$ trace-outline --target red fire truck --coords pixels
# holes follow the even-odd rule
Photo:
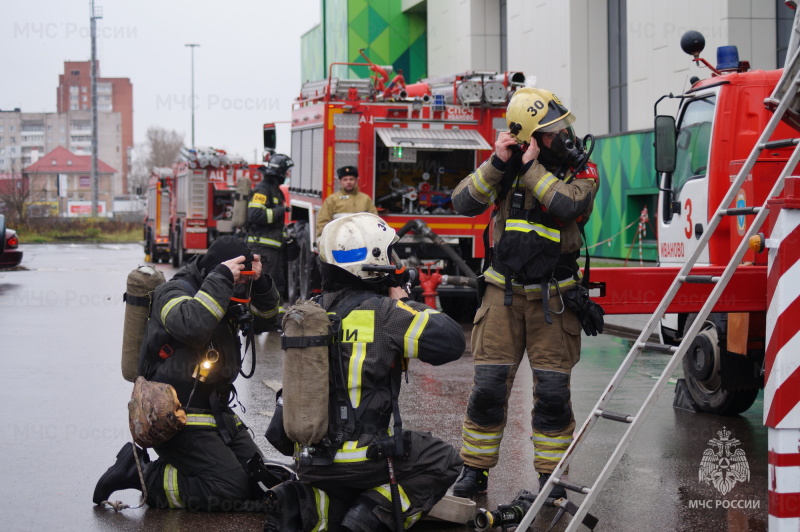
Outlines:
[[[455,284],[479,273],[481,260],[484,256],[483,234],[490,214],[473,218],[462,217],[453,210],[450,197],[457,184],[491,154],[498,130],[506,130],[505,111],[509,95],[525,81],[522,73],[470,72],[430,79],[406,86],[399,75],[387,86],[389,68],[367,63],[336,63],[353,67],[367,67],[377,74],[369,79],[342,79],[331,76],[324,80],[306,83],[293,107],[291,126],[291,155],[294,162],[289,190],[292,209],[290,231],[300,246],[299,256],[288,268],[289,299],[307,296],[312,287],[309,264],[313,257],[316,217],[324,199],[337,189],[336,169],[350,164],[358,168],[360,190],[373,197],[380,214],[402,236],[396,252],[411,266],[420,268],[429,282],[426,296],[437,290],[443,310],[453,313],[462,308],[475,308],[474,288]]]
[[[677,345],[694,322],[697,313],[712,290],[714,284],[692,284],[703,281],[704,276],[719,276],[729,263],[751,223],[789,159],[798,131],[781,121],[730,205],[720,205],[771,117],[769,100],[783,71],[749,70],[749,62],[740,61],[733,47],[725,47],[729,59],[715,67],[699,57],[705,41],[698,32],[690,32],[681,40],[684,50],[713,71],[708,79],[693,78],[691,87],[681,98],[677,118],[657,115],[655,123],[656,169],[660,176],[658,226],[659,268],[598,268],[591,271],[592,284],[601,290],[596,300],[610,314],[652,314],[676,277],[677,268],[687,262],[712,220],[721,209],[727,211],[691,271],[693,283],[684,282],[661,321],[661,335],[665,343]],[[742,412],[751,407],[763,383],[766,325],[767,256],[749,250],[683,359],[685,387],[696,410],[729,415]],[[770,235],[769,219],[760,231]]]
[[[185,150],[183,155],[185,160],[167,168],[154,169],[148,185],[147,198],[147,216],[145,222],[145,254],[147,259],[156,262],[170,260],[175,267],[180,266],[188,255],[205,253],[211,243],[220,235],[233,233],[235,229],[233,221],[234,190],[240,178],[247,177],[253,182],[261,179],[261,173],[256,171],[257,165],[249,165],[243,161],[229,159],[223,150]]]

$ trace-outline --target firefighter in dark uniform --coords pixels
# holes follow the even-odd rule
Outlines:
[[[579,359],[582,325],[587,334],[602,332],[602,309],[588,299],[588,291],[582,284],[577,262],[582,244],[581,227],[589,218],[598,185],[597,170],[571,129],[575,116],[549,91],[525,87],[515,92],[506,111],[510,132],[502,132],[495,144],[495,154],[456,186],[452,199],[455,209],[463,215],[476,216],[494,205],[491,263],[484,272],[485,292],[475,318],[471,342],[474,359],[474,382],[462,428],[461,456],[466,464],[453,490],[455,496],[470,497],[487,490],[488,470],[497,464],[507,413],[507,404],[517,370],[526,352],[533,375],[532,441],[535,453],[534,466],[542,486],[571,443],[575,424],[570,398],[570,372]],[[566,496],[563,487],[556,486],[550,494],[555,498]]]
[[[329,312],[350,297],[361,295],[361,301],[342,317],[340,351],[342,367],[347,369],[345,394],[355,413],[355,428],[337,445],[319,446],[309,464],[296,455],[300,482],[285,482],[269,493],[265,530],[298,531],[320,530],[323,524],[330,530],[373,532],[396,530],[396,519],[407,529],[439,501],[458,476],[462,463],[455,448],[427,433],[401,430],[398,403],[402,365],[413,357],[435,366],[459,359],[464,350],[465,340],[461,327],[448,316],[410,299],[396,276],[385,272],[363,271],[362,266],[378,265],[391,268],[395,231],[378,216],[368,213],[356,213],[336,219],[327,224],[320,238],[320,265],[323,278],[323,295],[319,304]],[[386,456],[392,456],[400,511],[394,514]],[[330,421],[329,434],[332,440],[341,427]],[[396,454],[398,440],[403,450]],[[388,426],[394,415],[394,427]]]
[[[141,449],[148,505],[159,508],[182,508],[201,511],[263,511],[263,491],[256,489],[249,480],[247,462],[261,455],[247,428],[229,406],[236,398],[233,382],[239,374],[242,364],[240,329],[243,325],[243,310],[250,311],[253,320],[275,320],[279,296],[269,275],[263,274],[260,261],[240,239],[224,235],[212,244],[205,255],[194,257],[168,281],[156,290],[139,361],[139,374],[148,380],[172,385],[186,412],[187,425],[170,439],[154,448],[160,458],[150,463]],[[98,505],[118,489],[141,488],[132,446],[129,442],[118,455],[118,460],[100,479],[94,492],[94,502]],[[205,360],[212,363],[205,376],[197,370]],[[234,294],[245,302],[249,290],[250,303],[230,301]],[[241,274],[249,269],[253,274]]]
[[[255,186],[248,201],[247,218],[247,245],[261,258],[264,269],[272,278],[283,301],[287,298],[285,276],[284,255],[285,227],[284,220],[288,207],[280,187],[288,176],[293,163],[292,159],[282,154],[276,154],[271,156],[267,164],[261,167],[263,180]]]

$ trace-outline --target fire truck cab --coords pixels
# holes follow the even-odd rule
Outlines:
[[[372,197],[381,216],[397,231],[401,239],[395,249],[407,265],[450,276],[475,277],[484,256],[483,234],[490,214],[468,219],[454,212],[450,199],[455,186],[492,153],[498,131],[508,129],[504,118],[508,99],[516,88],[524,83],[524,74],[518,73],[471,72],[423,80],[413,85],[396,85],[383,91],[375,79],[329,79],[305,84],[293,108],[291,130],[291,153],[294,164],[290,186],[291,220],[290,233],[300,247],[298,258],[289,265],[289,297],[307,297],[313,286],[309,273],[316,237],[316,218],[323,201],[337,189],[336,169],[348,165],[358,167],[359,190]],[[475,296],[472,287],[443,284],[437,287],[441,305],[446,312],[465,305],[474,309],[474,298],[465,300],[461,296]],[[376,65],[349,63],[376,70]]]
[[[677,274],[678,268],[688,261],[714,216],[731,208],[738,211],[724,215],[692,269],[692,275],[719,275],[732,259],[755,214],[766,199],[790,157],[797,131],[781,121],[768,142],[768,149],[761,150],[752,169],[731,205],[720,205],[770,119],[769,100],[783,72],[752,70],[729,46],[727,59],[715,67],[699,57],[704,40],[698,32],[687,32],[681,43],[685,51],[713,72],[708,79],[692,78],[690,89],[681,95],[677,116],[657,115],[655,121],[655,161],[659,180],[658,217],[657,221],[659,268],[600,268],[592,270],[592,284],[602,289],[603,295],[595,299],[611,314],[652,313]],[[719,414],[738,414],[752,406],[763,383],[766,328],[766,255],[750,250],[744,258],[683,358],[684,383],[696,410]],[[713,286],[684,283],[661,319],[662,342],[677,346],[691,326]],[[760,231],[770,234],[769,219]]]

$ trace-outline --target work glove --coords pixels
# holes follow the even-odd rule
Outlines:
[[[579,319],[582,328],[587,336],[595,336],[603,332],[604,322],[603,317],[605,313],[601,306],[592,301],[589,297],[589,290],[581,284],[576,289],[570,290],[562,294],[565,306],[576,313]]]

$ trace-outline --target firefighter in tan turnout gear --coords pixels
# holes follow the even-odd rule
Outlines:
[[[525,353],[533,373],[532,440],[535,452],[534,466],[542,486],[570,444],[575,425],[570,399],[570,372],[580,358],[581,326],[588,335],[602,332],[602,309],[589,300],[577,263],[582,245],[582,226],[588,220],[598,185],[597,170],[571,129],[575,117],[550,91],[523,87],[514,94],[507,109],[508,132],[501,133],[495,144],[495,154],[458,185],[451,199],[457,212],[471,217],[494,207],[491,261],[484,272],[485,290],[476,317],[471,341],[474,360],[474,381],[462,429],[461,455],[465,465],[452,493],[467,498],[487,490],[489,470],[497,464],[507,413],[507,403],[519,365]],[[553,498],[565,497],[564,489],[556,485],[551,493]]]
[[[285,482],[268,493],[266,531],[339,530],[365,532],[389,531],[408,528],[441,499],[457,477],[462,464],[456,449],[428,433],[402,430],[398,403],[402,370],[412,357],[436,366],[459,359],[466,345],[461,327],[448,316],[407,297],[400,272],[392,259],[396,232],[380,217],[367,213],[359,213],[332,220],[321,235],[319,260],[323,281],[323,294],[318,303],[342,320],[331,349],[328,435],[307,453],[299,452],[300,444],[293,443],[300,481]],[[269,435],[278,422],[278,431],[287,426],[278,408],[266,436],[282,453],[292,453]],[[320,401],[308,401],[309,409]],[[389,464],[392,468],[395,482],[390,477]]]
[[[325,225],[334,219],[351,213],[368,212],[374,214],[378,214],[372,198],[358,189],[358,169],[353,166],[345,166],[336,170],[340,185],[340,190],[326,198],[317,216],[316,229],[316,236],[318,240]]]

